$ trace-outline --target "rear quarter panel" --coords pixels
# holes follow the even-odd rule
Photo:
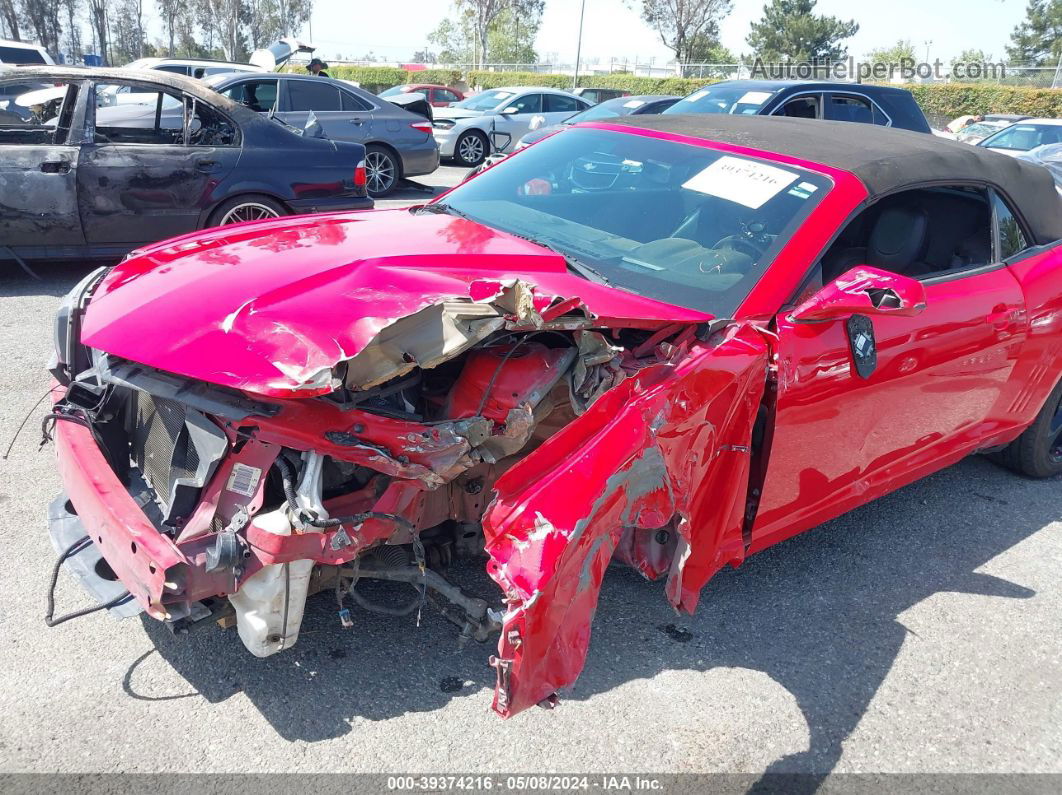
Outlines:
[[[304,140],[291,134],[292,141],[287,141],[288,133],[282,129],[266,140],[250,137],[245,138],[240,158],[235,168],[214,188],[211,204],[201,214],[200,225],[205,223],[211,212],[223,201],[234,196],[252,193],[262,194],[284,202],[301,199],[335,196],[353,190],[354,171],[359,161],[364,158],[364,147],[358,144],[317,139]]]

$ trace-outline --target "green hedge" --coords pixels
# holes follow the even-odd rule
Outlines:
[[[390,67],[331,66],[328,70],[329,75],[334,78],[355,81],[365,90],[375,93],[399,84],[409,82],[408,77],[409,73],[401,69]]]
[[[613,88],[636,94],[671,94],[683,96],[702,86],[716,81],[705,78],[678,78],[674,77],[660,78],[638,77],[623,73],[606,75],[589,75],[580,77],[578,83],[580,87]],[[470,71],[467,76],[468,86],[482,89],[488,89],[506,86],[534,85],[559,89],[571,89],[573,77],[566,75],[526,72],[484,71]]]
[[[611,74],[609,75],[597,75],[580,78],[579,85],[584,87],[613,88],[625,91],[635,95],[650,94],[659,94],[685,96],[704,86],[719,81],[707,78],[685,78],[671,77],[661,78],[639,77],[627,74]]]
[[[403,82],[428,84],[448,86],[456,86],[462,82],[464,74],[462,69],[440,69],[428,68],[430,69],[412,72],[407,72]]]
[[[982,83],[965,84],[954,83],[916,84],[908,86],[926,115],[934,123],[941,124],[960,115],[990,113],[1020,113],[1037,117],[1062,118],[1062,89],[1039,88]],[[431,69],[415,72],[390,67],[352,66],[333,66],[328,70],[332,77],[356,81],[366,90],[377,92],[401,83],[430,83],[454,86],[466,82],[471,89],[490,89],[505,86],[535,85],[563,89],[571,88],[572,77],[565,75],[529,72],[471,71],[464,73],[457,69]],[[670,94],[684,96],[703,86],[717,81],[709,78],[639,77],[624,73],[581,76],[578,82],[581,87],[613,88],[636,94]],[[291,67],[288,71],[303,71]]]
[[[1011,113],[1050,118],[1062,118],[1062,89],[1039,88],[980,83],[972,84],[949,83],[945,84],[922,84],[908,86],[925,114],[932,120],[949,120],[959,116],[989,113]]]
[[[572,82],[572,77],[567,75],[526,72],[504,71],[484,71],[472,70],[467,73],[467,82],[470,88],[480,89],[484,90],[507,86],[539,86],[560,89],[570,89]]]

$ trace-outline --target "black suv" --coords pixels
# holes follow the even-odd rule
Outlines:
[[[851,83],[837,83],[812,81],[761,80],[732,80],[707,85],[672,105],[663,114],[702,113],[719,113],[743,115],[772,115],[867,123],[929,133],[931,128],[910,91],[897,87]]]

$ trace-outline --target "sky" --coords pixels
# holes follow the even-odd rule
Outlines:
[[[1005,55],[1004,47],[1014,27],[1023,19],[1026,0],[884,0],[862,4],[849,0],[819,0],[816,12],[858,21],[861,31],[848,42],[849,53],[859,59],[872,49],[889,46],[901,39],[912,40],[920,57],[925,55],[928,40],[929,61],[939,58],[946,64],[966,48],[982,49],[998,60]],[[358,57],[371,51],[382,60],[407,60],[414,51],[427,45],[427,35],[449,11],[450,0],[317,0],[311,24],[312,39],[324,57]],[[639,0],[586,0],[582,53],[585,60],[597,58],[606,63],[610,58],[667,61],[673,56],[631,6],[640,6]],[[545,12],[536,43],[540,57],[572,62],[575,56],[580,0],[546,0]],[[749,50],[745,42],[750,23],[760,18],[765,0],[734,0],[733,10],[720,26],[722,43],[736,53]],[[311,38],[309,29],[303,29],[303,38]]]

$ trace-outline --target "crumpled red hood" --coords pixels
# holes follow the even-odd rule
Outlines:
[[[277,396],[310,396],[328,389],[307,389],[305,375],[353,357],[393,322],[444,300],[488,300],[500,284],[518,279],[534,288],[536,307],[544,308],[555,300],[576,298],[601,321],[650,327],[677,322],[703,322],[712,316],[593,283],[567,272],[563,258],[544,248],[477,223],[447,215],[413,214],[403,209],[370,212],[303,216],[223,228],[177,238],[140,250],[109,273],[89,303],[82,327],[82,342],[111,354],[177,374],[254,393]]]

